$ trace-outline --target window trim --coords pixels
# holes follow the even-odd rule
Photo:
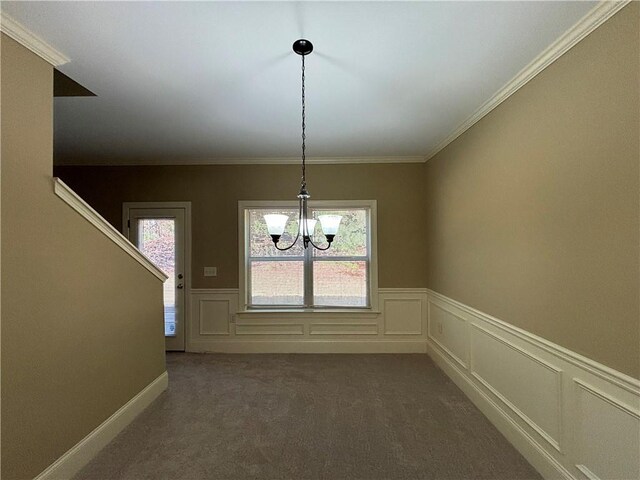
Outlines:
[[[256,208],[297,208],[298,201],[238,201],[238,241],[239,263],[239,312],[269,312],[278,311],[284,313],[343,311],[348,310],[356,312],[378,312],[378,272],[377,249],[377,200],[329,200],[313,201],[309,200],[309,208],[332,209],[369,208],[370,224],[368,241],[370,246],[369,259],[369,280],[368,285],[369,307],[338,307],[322,306],[312,307],[290,306],[280,306],[248,307],[248,300],[249,291],[247,270],[248,266],[248,256],[247,252],[248,244],[247,211]],[[305,287],[311,284],[305,282]]]

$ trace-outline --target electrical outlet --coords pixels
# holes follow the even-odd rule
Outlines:
[[[207,277],[216,277],[217,275],[217,267],[204,267],[204,276]]]
[[[437,327],[439,335],[440,334],[444,333],[443,332],[443,327],[442,323],[439,322]]]

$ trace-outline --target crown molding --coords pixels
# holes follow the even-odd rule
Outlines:
[[[488,100],[441,142],[428,154],[424,158],[425,162],[429,160],[494,109],[526,84],[607,20],[629,3],[632,0],[614,1],[605,0],[600,2],[574,25],[570,28],[540,54]]]
[[[392,163],[423,163],[425,159],[421,156],[377,156],[375,157],[313,157],[305,159],[307,164],[367,164]],[[205,159],[204,162],[196,162],[196,164],[238,165],[249,164],[298,164],[302,161],[300,157],[240,157],[238,158],[231,157],[227,158],[215,158],[209,161]]]
[[[55,161],[55,166],[136,166],[175,165],[185,166],[190,165],[253,165],[300,164],[300,157],[220,157],[198,158],[169,158],[132,159],[120,158],[116,159],[94,160],[87,161],[73,158],[67,159],[62,158]],[[306,164],[377,164],[422,163],[426,160],[421,156],[395,156],[381,157],[315,157],[306,159]]]
[[[28,30],[28,29],[12,18],[3,12],[0,12],[0,31],[13,39],[55,67],[68,63],[71,60],[66,56]]]

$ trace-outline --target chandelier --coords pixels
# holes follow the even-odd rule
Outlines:
[[[288,247],[280,247],[278,243],[285,229],[289,216],[282,214],[272,214],[264,215],[268,231],[274,243],[275,248],[281,251],[288,250],[294,246],[301,236],[305,250],[310,245],[319,250],[328,250],[337,233],[341,219],[341,215],[322,215],[318,217],[327,245],[323,247],[315,244],[312,239],[316,225],[317,220],[308,217],[308,209],[307,202],[310,197],[306,185],[306,158],[305,154],[306,144],[305,89],[305,56],[313,52],[313,44],[309,41],[301,38],[293,43],[293,51],[301,57],[302,63],[302,173],[300,190],[297,196],[299,200],[298,221],[299,228],[296,237]]]

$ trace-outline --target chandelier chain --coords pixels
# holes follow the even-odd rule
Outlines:
[[[337,215],[320,215],[317,220],[321,224],[327,244],[326,246],[319,246],[313,240],[314,231],[316,220],[308,217],[308,200],[310,196],[306,188],[306,112],[305,77],[305,56],[313,51],[313,45],[308,40],[300,39],[293,43],[293,51],[302,57],[301,62],[301,121],[302,132],[301,136],[302,142],[301,146],[302,150],[302,172],[300,192],[297,196],[299,201],[298,218],[298,226],[295,238],[291,244],[285,247],[279,246],[279,241],[284,233],[289,215],[279,214],[264,215],[269,233],[277,250],[284,251],[291,249],[302,236],[304,250],[310,245],[317,250],[328,250],[335,238],[341,217]]]
[[[306,190],[306,131],[305,88],[305,55],[301,55],[302,59],[302,169],[301,190]]]

